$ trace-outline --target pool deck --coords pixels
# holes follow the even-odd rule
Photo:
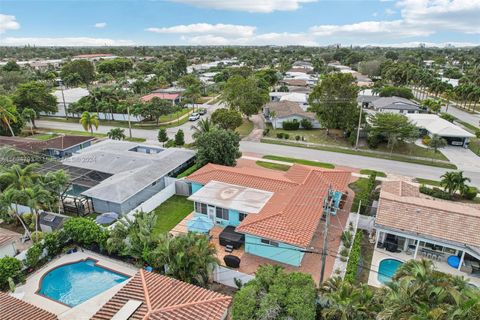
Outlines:
[[[83,250],[75,253],[62,255],[51,261],[28,277],[25,284],[17,287],[13,295],[17,298],[58,315],[59,319],[88,319],[107,301],[128,282],[128,280],[111,288],[72,308],[60,303],[40,295],[36,293],[39,287],[42,276],[51,270],[61,265],[75,262],[91,258],[98,261],[97,264],[117,272],[132,276],[139,272],[137,267],[115,260],[109,258],[87,250]]]
[[[380,262],[385,259],[395,259],[404,262],[413,259],[413,255],[408,255],[404,252],[392,253],[387,251],[383,249],[375,248],[372,259],[368,281],[368,285],[378,287],[384,286],[378,279],[378,270]],[[463,276],[467,281],[475,285],[475,286],[480,287],[480,277],[473,276],[464,272],[460,271],[449,266],[446,262],[437,261],[433,261],[436,270],[446,273],[459,276]],[[417,259],[418,260],[425,258],[419,255],[418,254]]]

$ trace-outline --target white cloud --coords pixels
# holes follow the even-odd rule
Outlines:
[[[185,43],[193,45],[295,45],[314,46],[318,46],[318,44],[311,35],[304,33],[268,33],[251,36],[253,37],[247,37],[231,38],[222,36],[210,35],[204,35],[191,37],[185,36],[181,38]]]
[[[418,46],[423,45],[426,47],[434,47],[443,48],[448,46],[463,47],[472,47],[480,45],[478,43],[466,42],[429,42],[413,41],[411,42],[394,43],[380,44],[370,44],[364,45],[366,44],[359,45],[364,47],[367,46],[391,47],[403,48],[407,48],[420,47]]]
[[[170,0],[170,1],[188,4],[200,7],[218,9],[222,10],[241,11],[253,12],[268,13],[276,11],[293,11],[299,9],[302,3],[316,2],[318,0]]]
[[[107,24],[106,22],[97,22],[99,23],[95,23],[94,26],[96,28],[104,28],[108,25]]]
[[[4,33],[8,30],[16,30],[20,28],[20,24],[16,21],[16,17],[12,15],[10,15],[0,14],[0,34],[3,33]]]
[[[385,13],[388,15],[392,15],[396,13],[396,11],[390,8],[386,8],[388,9],[385,9]]]
[[[228,35],[245,37],[254,35],[256,27],[252,26],[239,25],[225,24],[217,24],[199,23],[194,24],[186,25],[179,25],[170,27],[154,28],[147,28],[146,31],[159,33],[174,34],[205,34]]]
[[[135,45],[134,41],[128,40],[119,40],[98,38],[82,37],[46,38],[26,37],[6,37],[0,39],[0,45],[9,46],[22,46],[26,45],[45,46],[68,46],[66,47],[75,46],[128,46]]]

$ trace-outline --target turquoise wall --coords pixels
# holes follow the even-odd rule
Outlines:
[[[278,247],[266,245],[260,242],[261,238],[250,235],[245,235],[245,252],[262,257],[287,264],[295,266],[300,266],[304,255],[300,248],[287,244],[280,242]]]

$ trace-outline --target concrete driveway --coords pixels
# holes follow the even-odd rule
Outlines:
[[[459,170],[465,171],[469,171],[480,172],[480,157],[478,156],[470,150],[462,147],[451,146],[447,146],[440,151],[453,163],[457,166]]]
[[[263,132],[265,128],[265,124],[262,115],[258,114],[254,115],[252,115],[250,119],[252,121],[253,125],[253,129],[251,133],[242,140],[249,141],[260,142],[260,141],[263,136]]]

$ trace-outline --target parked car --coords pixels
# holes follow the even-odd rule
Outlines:
[[[207,109],[203,108],[202,108],[198,110],[198,113],[201,115],[205,115],[207,113]]]
[[[200,118],[200,114],[198,113],[193,113],[189,116],[188,120],[191,121],[195,121],[199,119]]]

